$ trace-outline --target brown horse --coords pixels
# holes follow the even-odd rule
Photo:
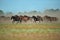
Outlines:
[[[56,17],[51,17],[52,22],[53,21],[57,21],[59,19]]]
[[[31,17],[24,15],[24,16],[20,15],[20,19],[25,22],[26,22],[31,19],[29,18]]]
[[[44,20],[52,22],[51,21],[51,17],[46,15],[45,17],[44,15]]]
[[[56,17],[51,17],[46,15],[45,17],[44,15],[44,20],[46,20],[52,22],[53,21],[57,21],[59,19]]]

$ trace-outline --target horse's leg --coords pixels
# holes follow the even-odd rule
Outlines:
[[[16,22],[19,23],[19,21]]]
[[[33,21],[36,23],[36,20]]]
[[[52,22],[51,18],[50,20],[49,18],[49,22]]]
[[[22,21],[23,20],[18,21],[21,23]]]
[[[43,22],[43,19],[40,20]]]
[[[28,20],[25,20],[25,24],[27,21]]]
[[[16,22],[14,21],[13,19],[12,23]]]
[[[39,24],[40,22],[42,20],[39,20]]]

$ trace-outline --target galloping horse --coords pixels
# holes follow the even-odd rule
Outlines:
[[[53,21],[57,21],[59,19],[56,17],[51,17],[52,22]]]
[[[51,22],[53,21],[57,21],[59,19],[56,17],[51,17],[46,15],[45,17],[44,15],[44,19]]]
[[[24,16],[20,15],[20,19],[25,22],[26,22],[31,19],[29,18],[31,17],[24,15]]]
[[[43,21],[43,18],[41,16],[37,15],[37,19],[41,21]]]
[[[44,16],[44,20],[49,21],[51,21],[51,17],[46,15]]]
[[[37,16],[36,18],[36,16],[32,16],[32,17],[34,21],[34,22],[39,21],[39,22],[44,20],[42,18],[41,16]]]
[[[10,18],[14,20],[12,21],[14,24],[15,21],[20,22],[21,22],[21,18],[20,20],[19,16],[15,15],[16,16],[13,16]]]
[[[10,18],[14,20],[12,22],[14,23],[16,21],[21,23],[22,21],[26,22],[31,19],[29,18],[31,17],[24,15],[25,16],[19,15],[21,16],[16,15],[14,16],[13,16]]]

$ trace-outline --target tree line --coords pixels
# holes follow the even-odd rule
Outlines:
[[[46,9],[46,10],[44,10],[43,12],[37,11],[37,10],[29,11],[29,12],[26,12],[26,11],[25,12],[18,12],[18,13],[16,13],[16,15],[39,15],[40,14],[52,15],[53,14],[53,15],[57,15],[57,16],[60,15],[60,9]],[[14,15],[15,13],[12,12],[4,12],[3,10],[0,10],[0,16],[11,16]],[[59,14],[57,15],[57,14]]]

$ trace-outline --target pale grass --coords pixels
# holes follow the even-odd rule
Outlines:
[[[60,24],[58,23],[59,24],[54,23],[56,24],[49,23],[43,24],[37,23],[39,24],[33,23],[35,24],[8,24],[0,23],[0,40],[60,40]],[[33,30],[31,29],[36,30],[37,28],[37,31],[32,31],[32,32],[29,30]],[[24,28],[25,31],[22,31]],[[26,32],[29,31],[31,32]],[[21,30],[22,32],[20,32]]]

